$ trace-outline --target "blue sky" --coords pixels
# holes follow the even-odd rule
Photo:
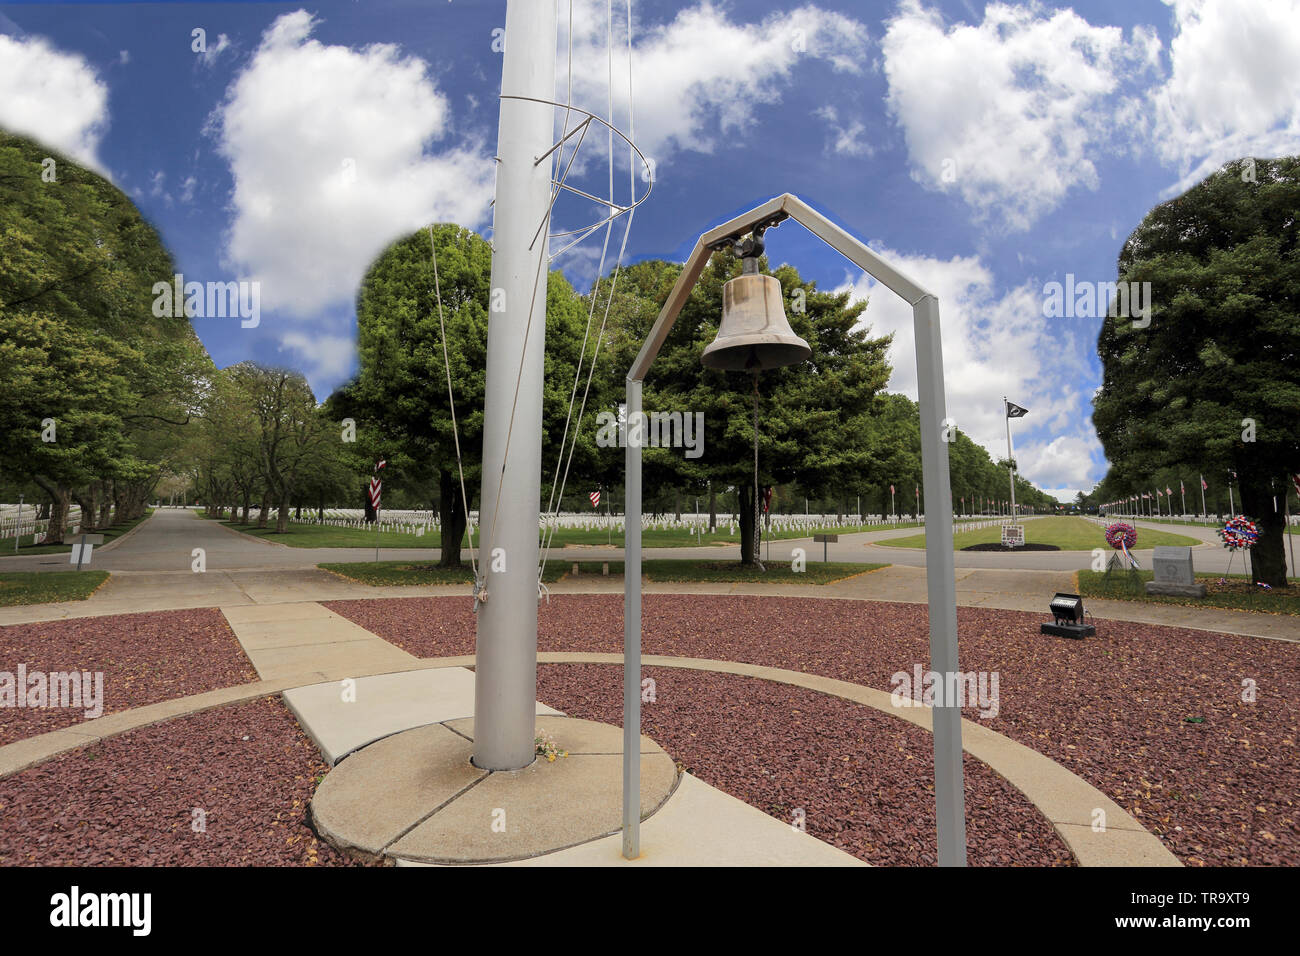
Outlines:
[[[1061,5],[1047,3],[633,0],[630,118],[625,4],[615,4],[614,119],[656,163],[655,193],[636,211],[625,259],[684,258],[700,231],[778,193],[796,192],[936,291],[941,301],[949,410],[960,427],[997,456],[1005,451],[1001,395],[1031,409],[1013,425],[1024,476],[1063,498],[1092,487],[1107,467],[1090,422],[1090,399],[1099,381],[1095,317],[1044,317],[1044,284],[1055,281],[1113,282],[1119,246],[1146,211],[1234,157],[1294,154],[1300,141],[1300,0],[1109,0]],[[198,332],[219,366],[246,359],[301,368],[321,399],[355,370],[353,297],[364,268],[389,241],[435,218],[489,229],[501,57],[492,31],[504,25],[505,0],[315,3],[0,4],[0,126],[28,134],[99,168],[130,194],[163,234],[187,279],[260,281],[263,313],[256,329],[230,319],[195,319]],[[825,288],[851,287],[871,301],[864,318],[877,332],[895,331],[893,388],[916,396],[910,312],[798,226],[789,224],[768,233],[769,258],[792,263]],[[561,65],[572,43],[574,102],[602,115],[608,111],[605,3],[574,0],[574,36],[561,28]],[[570,181],[603,195],[607,172],[603,136],[591,136]],[[583,289],[590,283],[600,251],[600,232],[556,262]],[[559,207],[557,228],[573,228],[600,216],[577,199]],[[617,199],[627,197],[627,160],[616,147]],[[556,96],[564,97],[569,73],[561,69]]]

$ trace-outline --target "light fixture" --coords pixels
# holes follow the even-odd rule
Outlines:
[[[1095,626],[1084,623],[1084,609],[1082,600],[1079,595],[1062,592],[1056,592],[1048,607],[1054,618],[1054,623],[1041,625],[1040,633],[1077,639],[1095,635]]]

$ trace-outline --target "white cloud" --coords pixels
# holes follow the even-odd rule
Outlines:
[[[83,56],[54,49],[46,40],[38,37],[23,39],[0,35],[0,125],[14,133],[29,136],[93,168],[100,169],[97,152],[100,141],[108,125],[108,87]]]
[[[1119,28],[1093,26],[1069,9],[1046,12],[1035,2],[1020,6],[990,2],[978,26],[961,23],[947,29],[939,12],[924,8],[919,0],[903,0],[897,14],[889,20],[882,44],[888,108],[902,126],[917,181],[930,188],[957,191],[981,218],[996,218],[1011,229],[1026,229],[1039,217],[1059,205],[1072,188],[1098,188],[1094,155],[1136,135],[1141,118],[1133,100],[1120,97],[1122,79],[1138,80],[1154,63],[1159,44],[1151,30],[1138,27],[1127,42]]]
[[[472,228],[484,223],[492,195],[494,170],[489,153],[465,145],[430,153],[429,144],[448,136],[450,121],[448,103],[431,78],[426,63],[391,44],[373,44],[360,49],[324,44],[311,38],[316,20],[303,10],[277,17],[215,113],[210,128],[233,175],[232,221],[225,249],[226,267],[262,284],[263,308],[308,316],[325,306],[352,302],[366,267],[392,240],[433,220],[450,220]]]
[[[827,105],[817,110],[815,115],[826,122],[832,134],[829,144],[830,151],[836,154],[851,156],[869,156],[873,154],[872,148],[862,138],[866,131],[865,124],[858,120],[850,120],[847,125],[840,125],[838,111],[834,106]]]
[[[209,67],[213,66],[222,53],[232,46],[229,36],[223,33],[219,33],[215,44],[206,47],[200,54],[200,62],[205,66]]]
[[[1002,396],[1029,409],[1030,415],[1013,423],[1013,447],[1023,475],[1034,483],[1092,488],[1093,452],[1101,453],[1091,426],[1084,364],[1078,338],[1084,327],[1070,327],[1074,320],[1044,319],[1042,289],[1028,282],[999,295],[991,271],[976,257],[957,257],[947,260],[902,254],[873,244],[875,252],[936,295],[939,300],[947,412],[960,429],[997,459],[1006,456],[1006,435]],[[910,305],[868,276],[848,277],[840,290],[851,289],[855,299],[871,297],[863,318],[873,335],[896,334],[889,355],[894,371],[888,388],[917,399],[913,314]]]
[[[119,52],[119,65],[128,65],[131,61],[131,56],[129,50],[124,49]]]
[[[777,104],[797,69],[820,60],[837,71],[857,74],[864,70],[868,37],[865,26],[851,18],[810,5],[771,15],[759,22],[733,22],[721,8],[706,0],[677,13],[671,22],[644,28],[634,21],[633,90],[635,101],[635,139],[639,147],[662,167],[678,149],[709,152],[753,125],[758,107]],[[604,6],[591,0],[576,0],[573,20],[588,27],[574,35],[574,103],[603,115],[608,111],[608,59],[605,51],[606,21]],[[613,66],[615,124],[626,130],[628,78],[626,20],[621,25],[616,14]],[[564,99],[567,59],[567,7],[561,29],[559,99]]]
[[[1270,157],[1300,152],[1300,0],[1271,0],[1246,4],[1238,0],[1164,0],[1173,10],[1177,31],[1170,45],[1170,71],[1167,81],[1152,93],[1157,151],[1163,160],[1179,168],[1180,181],[1170,192],[1181,192],[1228,160],[1245,156]]]
[[[290,350],[303,360],[304,373],[315,389],[323,387],[319,383],[334,384],[346,378],[353,369],[357,354],[356,342],[352,335],[321,334],[318,330],[310,333],[290,329],[279,336],[281,351]],[[323,401],[326,395],[316,394],[318,401]]]

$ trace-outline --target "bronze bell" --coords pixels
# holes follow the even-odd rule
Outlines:
[[[757,258],[744,258],[744,274],[725,282],[723,289],[723,310],[717,337],[702,353],[701,361],[705,367],[723,370],[756,371],[790,366],[805,360],[812,354],[808,343],[793,332],[784,313],[782,288],[777,278],[757,273]]]

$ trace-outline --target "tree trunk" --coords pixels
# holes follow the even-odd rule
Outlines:
[[[1241,496],[1241,513],[1251,518],[1256,524],[1259,534],[1258,540],[1248,554],[1253,582],[1267,584],[1274,589],[1288,587],[1286,572],[1284,541],[1284,520],[1279,499],[1279,511],[1273,511],[1273,494],[1266,477],[1258,475],[1247,475],[1243,471],[1239,487]]]
[[[259,516],[257,524],[257,529],[263,529],[267,528],[269,508],[269,493],[264,493],[259,506]]]
[[[294,516],[295,520],[301,520],[302,514],[302,506],[300,501],[296,507],[295,514]]]
[[[77,490],[72,493],[81,510],[81,526],[83,530],[96,531],[97,482],[93,482],[83,490]]]
[[[708,530],[715,533],[717,525],[717,510],[716,493],[710,480],[708,495],[709,501],[708,505],[709,511],[709,521]]]
[[[290,504],[288,494],[282,496],[278,504],[278,509],[276,527],[276,533],[286,533],[290,508]]]
[[[249,525],[249,515],[251,503],[251,494],[248,490],[244,490],[242,498],[242,511],[241,524],[245,526]]]
[[[461,567],[462,540],[467,526],[467,517],[457,481],[456,474],[449,470],[439,469],[439,519],[441,524],[440,567],[455,568]]]
[[[49,544],[63,544],[65,528],[70,508],[71,490],[38,477],[35,482],[50,496],[49,524],[42,543]]]
[[[116,490],[111,483],[104,483],[108,486],[104,490],[99,506],[99,511],[96,526],[102,529],[110,527],[113,522],[114,500],[113,496]]]

